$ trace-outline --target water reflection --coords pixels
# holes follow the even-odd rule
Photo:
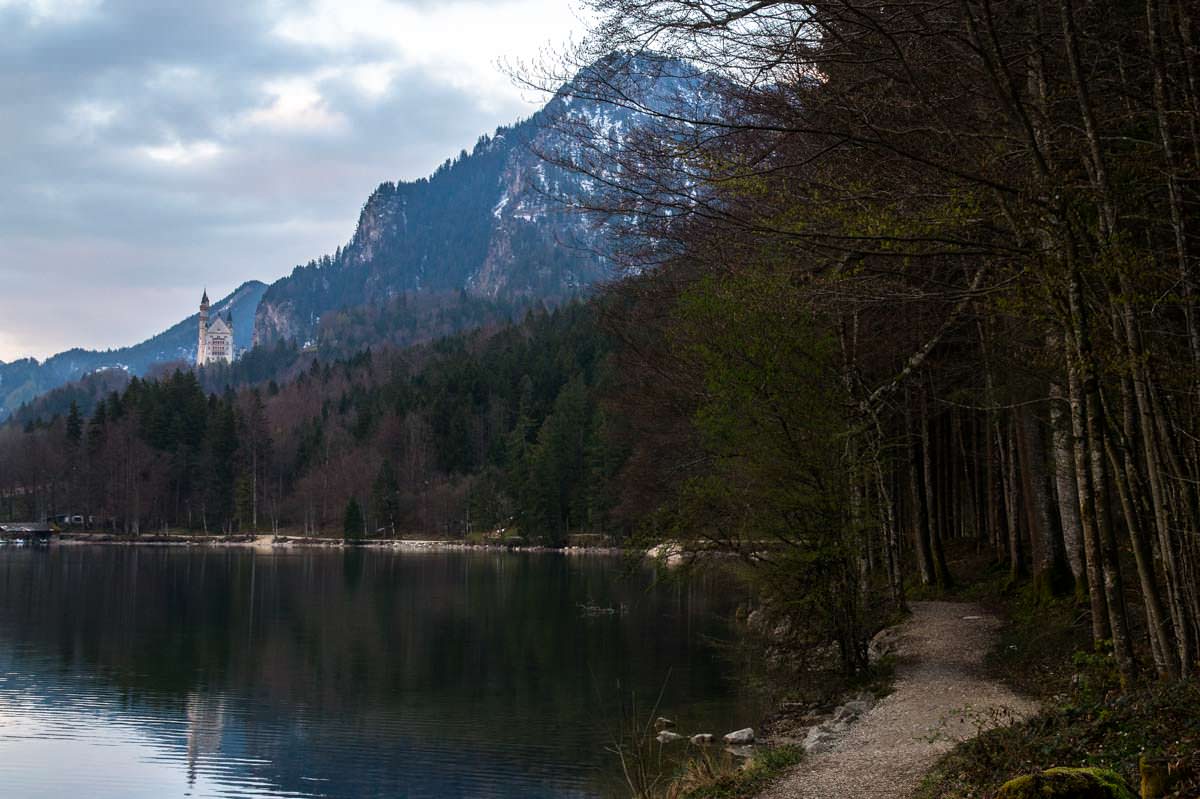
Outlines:
[[[617,721],[611,708],[634,692],[651,702],[670,673],[661,711],[678,716],[682,730],[720,732],[754,720],[750,699],[737,693],[709,642],[724,637],[728,592],[707,584],[655,584],[647,571],[623,580],[624,563],[617,559],[487,553],[301,552],[265,555],[242,551],[63,546],[47,552],[8,551],[0,559],[0,790],[22,796],[196,796],[595,797],[611,794],[616,775],[606,747]],[[624,609],[614,613],[586,613],[580,607]]]

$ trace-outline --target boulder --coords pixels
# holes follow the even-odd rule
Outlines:
[[[737,746],[742,746],[754,743],[755,739],[755,734],[753,728],[745,728],[726,734],[723,739],[726,744]]]
[[[699,746],[700,745],[708,745],[712,744],[714,740],[714,736],[709,733],[700,733],[691,736],[689,740],[691,744]]]
[[[661,744],[667,744],[682,740],[684,736],[670,731],[665,730],[659,732],[656,737],[656,740]]]
[[[895,655],[899,647],[899,633],[897,627],[889,627],[881,630],[872,638],[868,645],[868,659],[873,664],[882,658]]]
[[[871,703],[863,700],[855,700],[846,703],[838,708],[834,713],[835,720],[842,721],[852,721],[857,719],[871,709]]]
[[[837,741],[838,734],[823,724],[810,729],[803,743],[803,748],[807,754],[820,754],[829,751]]]
[[[1052,768],[1040,773],[1016,778],[1004,784],[996,795],[996,799],[1136,799],[1121,777],[1113,771],[1097,768]]]

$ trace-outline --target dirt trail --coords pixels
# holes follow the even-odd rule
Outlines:
[[[932,764],[957,741],[976,735],[978,726],[998,717],[1005,720],[1032,714],[1037,705],[983,674],[982,661],[1001,622],[976,605],[945,602],[912,602],[913,616],[899,628],[896,678],[893,692],[868,711],[830,751],[809,757],[781,781],[761,795],[762,799],[907,799]]]

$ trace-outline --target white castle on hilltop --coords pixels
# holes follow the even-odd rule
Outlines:
[[[196,361],[197,366],[221,362],[231,363],[234,359],[233,322],[231,313],[227,313],[224,319],[220,315],[209,325],[209,300],[205,289],[199,308],[199,336]]]

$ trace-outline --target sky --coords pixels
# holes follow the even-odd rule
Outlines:
[[[349,241],[362,203],[381,181],[419,178],[487,132],[532,113],[546,98],[512,84],[498,62],[533,58],[583,32],[578,9],[568,0],[0,0],[0,311],[0,362],[26,356],[42,358],[70,347],[105,348],[138,343],[194,312],[204,287],[215,301],[251,278],[269,282]]]

